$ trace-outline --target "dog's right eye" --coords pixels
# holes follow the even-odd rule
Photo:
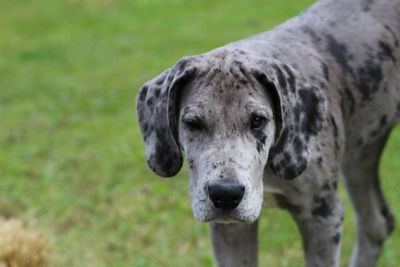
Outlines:
[[[258,131],[263,130],[266,124],[267,120],[265,117],[257,115],[253,115],[251,119],[250,125],[251,129]]]
[[[203,122],[200,118],[194,117],[196,118],[191,118],[183,119],[184,124],[190,129],[193,130],[199,131],[204,129],[205,127],[204,123]]]

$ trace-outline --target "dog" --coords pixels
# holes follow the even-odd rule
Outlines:
[[[300,231],[307,266],[339,266],[343,208],[337,190],[338,179],[342,176],[356,214],[357,238],[350,263],[352,267],[376,266],[384,241],[394,229],[395,220],[381,189],[378,172],[379,159],[389,134],[400,118],[400,0],[321,0],[300,15],[267,32],[217,48],[207,53],[182,58],[176,64],[142,86],[137,97],[137,113],[149,167],[158,175],[164,177],[174,176],[182,167],[183,151],[187,160],[190,177],[190,197],[193,214],[199,221],[209,222],[215,258],[219,266],[257,266],[257,222],[262,206],[277,206],[290,212]]]

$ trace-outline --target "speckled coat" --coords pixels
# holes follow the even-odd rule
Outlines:
[[[322,0],[303,13],[272,30],[216,49],[204,54],[184,58],[142,87],[137,98],[138,117],[145,144],[148,164],[155,173],[165,177],[174,176],[181,168],[183,160],[181,149],[185,154],[189,166],[191,202],[194,216],[201,221],[210,222],[214,252],[219,266],[257,266],[257,221],[262,206],[276,206],[290,211],[302,235],[306,266],[339,266],[341,230],[343,218],[342,205],[337,193],[337,181],[342,175],[357,216],[357,238],[350,265],[354,267],[375,266],[384,241],[393,229],[395,221],[380,187],[378,171],[379,159],[390,131],[400,118],[400,0]],[[229,184],[229,189],[239,185],[243,192],[236,204],[230,208],[220,208],[210,194],[210,184]],[[261,119],[262,125],[253,123]]]

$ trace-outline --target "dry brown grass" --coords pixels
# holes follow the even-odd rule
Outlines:
[[[13,219],[6,220],[4,219],[0,219],[0,267],[40,267],[47,266],[49,262],[51,251],[51,243],[44,235],[42,231],[29,227],[25,227],[19,220]]]

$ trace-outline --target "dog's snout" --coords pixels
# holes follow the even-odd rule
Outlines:
[[[207,187],[209,196],[215,208],[226,209],[233,209],[237,207],[241,201],[243,197],[245,190],[245,186],[232,182],[219,182],[217,183],[209,184]]]

